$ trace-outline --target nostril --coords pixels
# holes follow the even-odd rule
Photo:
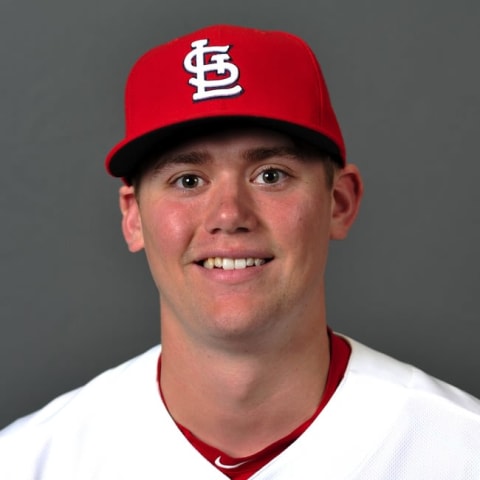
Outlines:
[[[227,233],[232,234],[243,233],[247,233],[251,231],[250,228],[242,226],[238,226],[240,227],[217,227],[210,230],[208,231],[212,234]]]

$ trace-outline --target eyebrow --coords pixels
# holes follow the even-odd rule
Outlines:
[[[245,151],[243,155],[244,158],[252,162],[267,160],[272,157],[293,158],[298,158],[300,155],[299,149],[294,146],[288,146],[265,147],[253,148]]]
[[[293,158],[300,158],[300,150],[294,146],[277,146],[275,147],[257,147],[245,150],[242,154],[242,157],[246,160],[252,163],[267,160],[274,157]],[[157,159],[154,170],[160,170],[171,165],[185,164],[186,165],[202,165],[208,162],[211,156],[207,151],[197,150],[190,151],[164,155]]]
[[[171,166],[180,165],[201,165],[206,163],[209,156],[207,152],[197,151],[189,151],[191,152],[169,154],[169,153],[160,155],[153,163],[153,167],[152,170],[154,173],[158,173],[167,168]]]

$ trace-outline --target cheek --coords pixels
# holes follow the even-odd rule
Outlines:
[[[275,211],[272,213],[275,217],[279,228],[289,231],[293,234],[301,235],[303,240],[309,238],[316,242],[318,241],[320,237],[328,233],[330,221],[330,204],[327,198],[320,196],[310,195],[312,196],[302,197],[291,199],[284,205],[276,205]]]
[[[145,243],[145,249],[148,257],[152,260],[170,260],[172,256],[178,256],[190,241],[193,233],[193,220],[195,216],[191,209],[183,206],[173,205],[167,202],[159,202],[152,205],[147,212],[144,212],[142,216],[142,225]],[[151,258],[154,253],[155,259]]]
[[[312,269],[319,272],[323,271],[328,249],[330,230],[330,204],[326,198],[318,196],[312,195],[307,198],[302,198],[293,203],[294,207],[279,209],[279,221],[277,225],[277,231],[282,232],[281,235],[285,242],[284,247],[290,251],[290,256],[294,263],[302,266],[305,274]]]

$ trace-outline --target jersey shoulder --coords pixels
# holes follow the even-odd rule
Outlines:
[[[159,410],[158,405],[160,404],[156,380],[156,370],[160,347],[156,346],[144,353],[102,373],[83,386],[58,397],[39,410],[15,421],[0,432],[0,478],[16,478],[20,479],[37,478],[39,471],[48,471],[51,460],[62,458],[56,465],[75,465],[81,455],[96,449],[103,450],[105,446],[115,444],[116,438],[123,427],[129,428],[128,423],[132,423],[136,420],[141,424],[141,414],[134,420],[125,415],[126,408],[134,411]],[[54,474],[45,478],[55,478]]]
[[[429,374],[414,366],[398,360],[392,357],[368,347],[348,337],[345,337],[352,347],[352,354],[347,370],[348,374],[359,377],[365,381],[370,381],[379,388],[386,388],[395,389],[402,392],[406,399],[413,404],[427,407],[431,405],[435,405],[446,414],[455,414],[464,415],[474,420],[480,419],[480,400],[468,393]]]

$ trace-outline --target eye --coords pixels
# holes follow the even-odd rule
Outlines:
[[[278,183],[286,178],[287,174],[281,170],[277,168],[272,167],[268,167],[261,171],[260,174],[255,177],[254,182],[260,184],[269,184],[269,185]]]
[[[193,174],[184,174],[176,179],[174,182],[175,186],[176,186],[183,189],[194,189],[202,185],[203,185],[204,181],[197,175]]]

